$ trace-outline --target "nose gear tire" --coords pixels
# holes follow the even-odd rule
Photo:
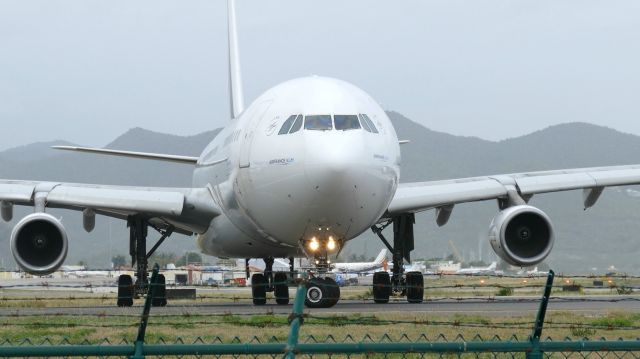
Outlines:
[[[327,306],[325,307],[331,307],[335,305],[339,301],[340,295],[340,288],[336,281],[333,278],[327,277],[325,278],[324,279],[325,285],[327,289]]]
[[[305,295],[305,305],[310,308],[327,308],[331,307],[337,303],[339,299],[340,291],[336,282],[330,278],[313,278],[308,281],[306,286],[307,288]]]

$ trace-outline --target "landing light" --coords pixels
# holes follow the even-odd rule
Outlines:
[[[331,251],[333,251],[336,247],[336,243],[333,237],[331,236],[330,235],[327,244],[327,249]]]
[[[310,240],[309,245],[309,249],[314,252],[318,250],[320,246],[320,245],[316,238],[314,237]]]

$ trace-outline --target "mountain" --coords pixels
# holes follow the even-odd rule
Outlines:
[[[401,182],[421,181],[539,170],[640,163],[640,137],[619,132],[609,128],[582,123],[569,123],[550,127],[522,136],[496,142],[473,137],[456,136],[427,129],[396,112],[389,112],[399,138],[412,141],[401,146],[402,162]],[[582,212],[580,191],[535,196],[530,203],[548,212],[556,227],[556,245],[547,262],[555,271],[587,272],[596,266],[600,272],[612,264],[624,271],[640,273],[637,263],[640,248],[631,234],[640,231],[640,201],[622,189],[606,189],[596,207]],[[112,184],[158,186],[190,186],[192,168],[186,165],[47,150],[50,145],[64,143],[58,141],[24,146],[0,152],[0,178],[31,179]],[[412,258],[428,258],[442,256],[450,252],[449,239],[469,258],[477,258],[480,251],[487,263],[494,258],[486,237],[490,220],[498,211],[495,201],[457,205],[449,223],[442,228],[436,227],[432,210],[416,216],[416,249]],[[62,217],[72,239],[68,263],[84,260],[98,267],[105,267],[112,255],[128,253],[126,225],[121,221],[99,217],[94,232],[87,234],[81,228],[81,214],[71,211],[53,210],[54,215]],[[135,127],[108,144],[107,148],[197,156],[220,130],[215,130],[192,136],[180,136],[158,133]],[[374,235],[367,233],[349,243],[343,253],[364,253],[374,256],[383,245]],[[178,252],[195,249],[194,238],[174,234],[159,250]],[[9,224],[0,223],[0,248],[7,248],[8,234],[12,225],[29,212],[29,208],[16,209],[15,219]],[[4,251],[0,252],[0,258],[9,264],[11,255]]]
[[[53,157],[57,154],[56,152],[51,150],[51,146],[68,145],[72,146],[75,145],[67,141],[57,140],[56,141],[40,142],[13,148],[0,152],[0,161],[13,162],[33,161],[36,160]]]

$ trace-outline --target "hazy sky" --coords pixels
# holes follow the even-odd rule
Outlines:
[[[436,1],[308,0],[238,0],[238,17],[241,57],[247,103],[276,83],[295,77],[316,74],[341,78],[366,90],[387,109],[396,110],[432,129],[496,140],[520,135],[560,122],[585,121],[640,135],[640,1],[542,0],[521,1],[447,0]],[[168,133],[193,134],[218,127],[228,121],[226,33],[226,4],[225,0],[189,1],[145,0],[133,1],[115,0],[0,0],[0,122],[2,133],[0,150],[36,141],[63,139],[86,145],[103,146],[127,129],[137,126]]]

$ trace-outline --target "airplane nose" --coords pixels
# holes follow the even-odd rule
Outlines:
[[[334,139],[324,146],[317,143],[310,142],[306,152],[306,164],[305,169],[307,180],[312,186],[315,191],[325,194],[336,194],[347,190],[352,191],[357,181],[361,181],[362,174],[360,168],[363,164],[363,158],[359,158],[363,155],[362,143],[354,136],[349,139],[345,138]]]

